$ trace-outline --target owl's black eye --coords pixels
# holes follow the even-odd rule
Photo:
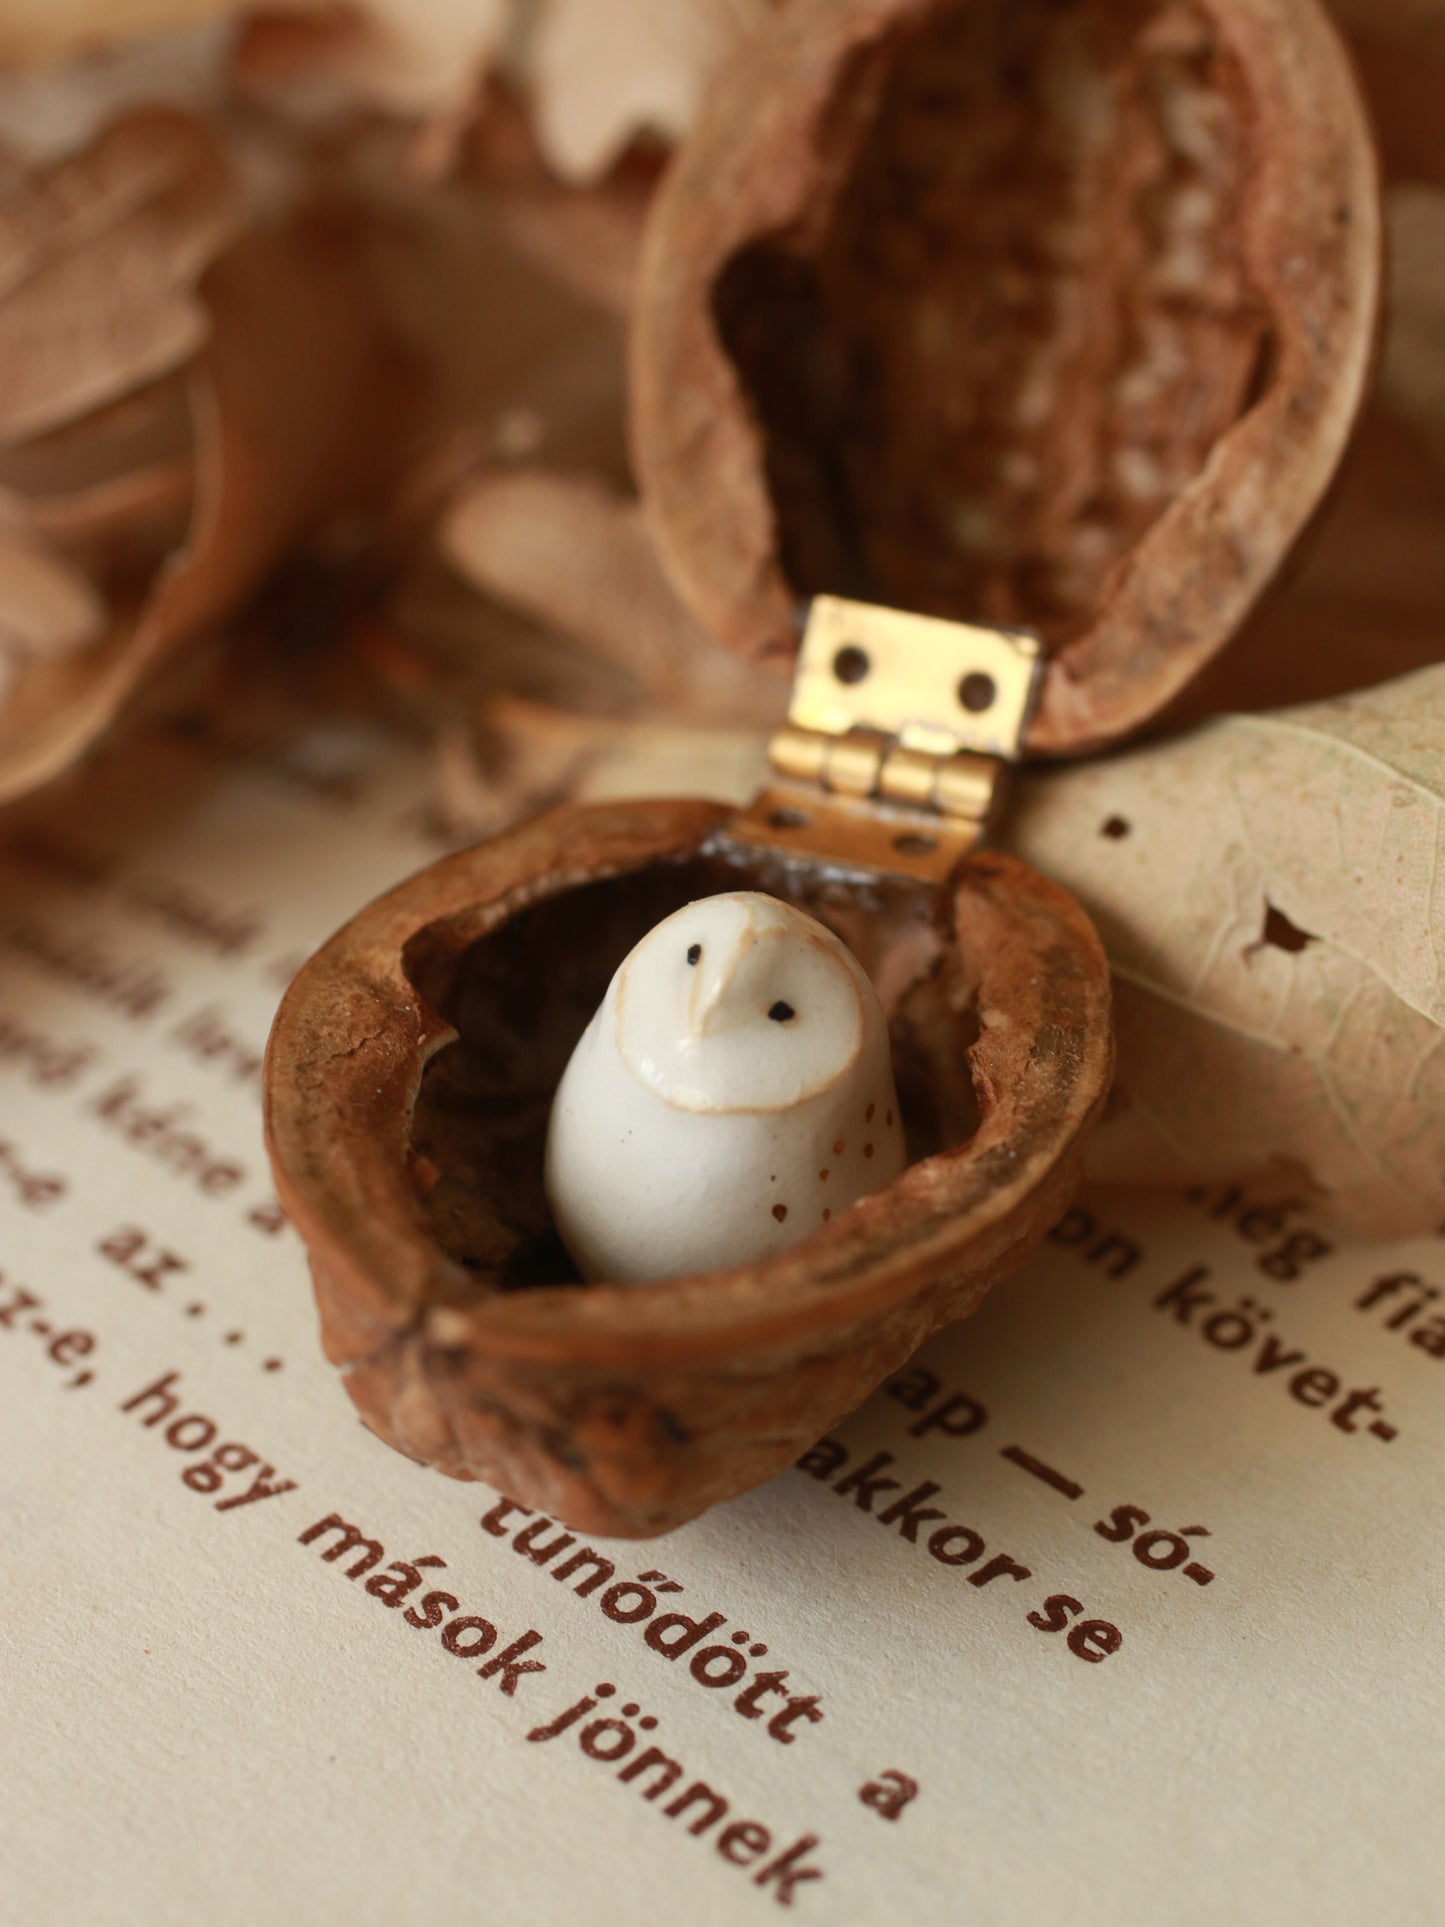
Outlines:
[[[701,944],[693,943],[686,952],[686,961],[690,966],[694,966],[699,962],[701,955]]]
[[[768,1010],[768,1015],[771,1020],[780,1023],[786,1023],[794,1017],[795,1013],[793,1007],[780,999]]]

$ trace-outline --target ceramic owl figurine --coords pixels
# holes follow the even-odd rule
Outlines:
[[[899,1175],[906,1159],[883,1010],[861,966],[838,938],[811,917],[767,895],[740,891],[699,900],[658,924],[626,957],[572,1055],[553,1101],[546,1152],[546,1190],[557,1229],[585,1279],[633,1282],[758,1260],[808,1234]]]

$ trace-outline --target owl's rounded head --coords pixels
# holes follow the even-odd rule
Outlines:
[[[761,893],[737,892],[700,899],[657,925],[630,953],[614,979],[616,1045],[630,1072],[674,1108],[696,1113],[767,1112],[790,1108],[826,1091],[844,1077],[860,1057],[870,1011],[881,1021],[872,989],[854,957],[834,935],[808,915]]]

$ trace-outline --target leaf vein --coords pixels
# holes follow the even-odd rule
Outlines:
[[[1319,747],[1326,747],[1343,756],[1365,763],[1424,797],[1437,813],[1445,810],[1445,798],[1425,782],[1408,774],[1381,756],[1348,739],[1275,714],[1268,716],[1237,715],[1231,720],[1257,732],[1268,734],[1277,731],[1300,737]]]

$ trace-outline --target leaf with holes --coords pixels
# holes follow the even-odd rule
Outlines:
[[[1303,1170],[1343,1225],[1378,1235],[1406,1235],[1445,1223],[1445,723],[1445,667],[1432,667],[1372,691],[1272,715],[1227,717],[1180,739],[1098,764],[1026,781],[1007,833],[1013,850],[1073,889],[1094,917],[1109,952],[1116,982],[1119,1065],[1115,1104],[1093,1143],[1092,1170],[1106,1180],[1169,1182],[1232,1179],[1285,1166]]]

